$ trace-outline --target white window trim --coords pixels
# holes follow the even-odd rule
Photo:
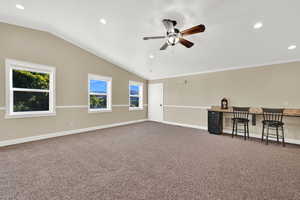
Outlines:
[[[138,110],[142,110],[144,109],[143,106],[144,108],[143,101],[143,84],[142,82],[130,81],[129,80],[129,85],[128,87],[129,91],[128,96],[129,94],[128,100],[129,98],[129,110],[132,111]],[[139,97],[139,107],[130,107],[130,97]],[[131,95],[130,92],[130,86],[133,85],[138,85],[139,87],[139,95]]]
[[[38,117],[47,116],[56,116],[56,99],[55,80],[56,68],[54,67],[43,65],[27,62],[10,59],[6,59],[5,64],[6,62],[6,112],[5,119],[16,118]],[[19,112],[13,112],[13,91],[21,91],[42,92],[49,92],[49,111],[39,111]],[[31,89],[13,88],[13,81],[12,77],[13,73],[12,72],[14,69],[19,70],[23,70],[42,73],[47,73],[50,75],[49,82],[50,80],[49,86],[49,90]]]
[[[103,76],[92,74],[88,74],[88,112],[90,113],[107,112],[112,112],[112,78],[110,77]],[[107,97],[107,108],[103,109],[104,108],[92,109],[90,107],[90,95],[106,95]],[[90,93],[90,80],[94,80],[105,81],[107,82],[107,93]]]

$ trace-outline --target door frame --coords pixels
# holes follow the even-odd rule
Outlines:
[[[148,86],[148,120],[159,122],[163,122],[164,120],[164,84],[162,83],[149,83]],[[161,85],[162,87],[162,104],[161,108],[162,106],[162,112],[161,110],[162,114],[162,119],[161,121],[157,120],[151,120],[149,117],[149,109],[150,111],[149,107],[150,109],[149,103],[150,105],[150,97],[149,99],[150,95],[150,91],[149,93],[150,89],[150,85]]]

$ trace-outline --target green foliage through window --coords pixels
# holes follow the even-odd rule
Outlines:
[[[139,107],[139,97],[130,97],[130,107]]]
[[[49,74],[45,73],[41,73],[28,71],[22,70],[13,70],[13,87],[16,88],[36,89],[43,89],[48,90],[50,81],[49,80]]]
[[[44,92],[28,92],[14,91],[14,112],[19,112],[38,111],[48,111],[49,109],[49,93]]]
[[[107,107],[107,96],[105,95],[90,95],[90,109],[106,109]]]
[[[13,91],[13,111],[16,112],[42,111],[49,111],[49,92],[21,91]],[[18,89],[34,89],[49,90],[50,76],[49,74],[45,73],[34,72],[23,70],[13,70],[13,88]]]

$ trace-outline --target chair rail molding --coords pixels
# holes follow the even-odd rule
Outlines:
[[[69,109],[74,108],[88,108],[88,105],[71,105],[67,106],[56,106],[56,108],[61,109],[68,109],[71,108]]]
[[[177,108],[182,108],[195,109],[199,109],[206,110],[212,108],[209,106],[193,106],[179,105],[164,105],[164,107]]]

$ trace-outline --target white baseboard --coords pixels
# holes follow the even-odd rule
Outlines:
[[[162,121],[156,120],[148,119],[148,121],[155,122],[162,123]]]
[[[174,122],[166,121],[162,121],[162,123],[172,125],[184,127],[199,129],[204,130],[208,130],[207,127],[203,126],[193,125],[185,124]]]
[[[58,137],[63,136],[76,134],[103,129],[121,126],[126,125],[143,122],[149,120],[147,119],[141,119],[143,120],[139,120],[124,122],[111,124],[107,125],[103,125],[94,127],[85,128],[81,129],[71,130],[59,132],[48,134],[35,136],[23,138],[14,139],[12,140],[0,141],[0,147],[8,146],[18,144],[35,141],[41,140]]]
[[[199,129],[208,131],[208,127],[204,126],[192,125],[179,123],[167,121],[164,121],[160,123],[162,123],[172,125],[184,127],[191,128]],[[285,138],[285,142],[287,143],[300,145],[300,140]],[[253,134],[254,133],[249,133],[249,136],[253,138],[261,138],[261,135]],[[230,130],[223,130],[223,133],[230,134],[232,134],[232,131]],[[275,141],[276,141],[276,139],[272,138],[269,139]]]

